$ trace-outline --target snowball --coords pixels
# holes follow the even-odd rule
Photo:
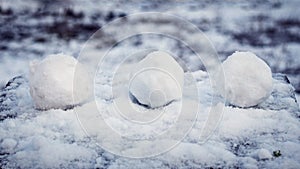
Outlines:
[[[29,79],[30,83],[30,93],[37,109],[66,108],[70,106],[78,104],[83,102],[90,97],[90,91],[89,78],[88,74],[80,63],[73,57],[61,54],[57,54],[55,55],[50,55],[40,62],[35,61],[30,63],[30,75]],[[79,78],[74,79],[75,75],[75,69],[76,71],[76,76],[81,77]]]
[[[221,92],[223,96],[226,96],[228,102],[234,105],[242,107],[247,107],[254,106],[262,102],[270,96],[272,90],[273,82],[271,70],[269,66],[265,62],[259,58],[254,54],[250,52],[236,52],[229,56],[223,63],[223,68],[225,75],[225,91]]]
[[[257,156],[259,160],[267,160],[272,158],[272,156],[270,152],[266,149],[260,149],[259,151],[258,149]]]
[[[178,63],[174,60],[172,56],[164,52],[157,51],[149,54],[142,60],[137,64],[131,73],[129,89],[131,94],[138,100],[138,102],[151,108],[155,108],[163,106],[175,100],[179,100],[182,96],[182,91],[184,74],[183,70]]]

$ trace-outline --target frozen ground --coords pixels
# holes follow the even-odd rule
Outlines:
[[[207,168],[211,167],[216,168],[300,168],[299,107],[295,101],[294,88],[300,91],[299,74],[300,61],[298,54],[300,50],[299,1],[239,1],[238,3],[218,1],[209,2],[203,1],[193,1],[180,3],[156,1],[151,3],[145,0],[139,3],[129,3],[108,1],[104,4],[95,5],[96,1],[90,1],[70,0],[65,3],[58,1],[16,1],[0,0],[0,39],[0,84],[2,89],[0,95],[0,154],[1,168],[146,168]],[[247,109],[243,109],[227,105],[224,110],[223,120],[216,132],[206,144],[202,145],[198,144],[199,132],[204,123],[207,116],[206,108],[191,132],[180,145],[165,154],[151,158],[141,159],[130,159],[116,156],[97,146],[94,140],[87,137],[78,123],[74,110],[77,109],[40,111],[35,110],[30,96],[27,78],[29,60],[42,58],[49,54],[62,52],[77,57],[82,46],[91,34],[104,24],[116,18],[141,11],[156,11],[172,13],[187,19],[203,30],[216,48],[222,60],[237,50],[252,51],[265,60],[271,67],[273,72],[279,72],[287,74],[293,86],[288,81],[283,75],[274,74],[274,89],[271,97],[261,105]],[[125,53],[136,48],[151,47],[172,50],[181,59],[190,64],[190,68],[196,78],[202,95],[200,99],[203,106],[208,108],[211,97],[207,75],[202,64],[191,59],[193,55],[190,50],[174,41],[161,36],[153,35],[136,36],[121,44],[117,45],[116,54]],[[104,90],[98,101],[100,105],[109,104],[113,97]],[[92,102],[76,108],[88,113]],[[98,46],[114,44],[114,39],[103,38],[104,43]],[[16,78],[5,87],[7,81],[19,75],[23,75]],[[93,114],[82,114],[86,119],[88,115],[97,119]],[[99,85],[105,85],[105,79]],[[280,149],[281,155],[275,152]],[[111,31],[119,31],[118,27]],[[117,124],[117,120],[109,119]]]

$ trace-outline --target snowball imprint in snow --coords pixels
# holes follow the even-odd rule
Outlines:
[[[88,78],[88,74],[80,63],[73,57],[62,54],[57,54],[55,55],[50,55],[40,62],[34,61],[30,63],[30,75],[29,79],[30,83],[30,93],[32,97],[35,104],[36,108],[40,109],[63,108],[81,103],[86,100],[89,96],[90,90]],[[76,76],[79,76],[78,80],[74,81],[75,69],[76,71]],[[76,87],[74,87],[74,83],[76,83]],[[76,96],[73,95],[76,94]]]
[[[152,108],[155,108],[163,106],[169,103],[182,97],[182,88],[183,84],[184,74],[183,70],[177,62],[168,53],[157,51],[149,54],[134,67],[132,72],[131,72],[129,88],[131,94],[137,99],[139,103],[143,104]]]
[[[223,63],[223,68],[225,75],[225,91],[221,91],[222,95],[227,97],[227,101],[234,105],[242,107],[247,107],[254,106],[262,102],[269,97],[272,91],[273,82],[271,70],[269,66],[261,59],[254,54],[250,52],[236,52],[229,56]]]

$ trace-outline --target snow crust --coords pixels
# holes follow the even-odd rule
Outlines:
[[[222,65],[225,75],[225,91],[222,91],[222,95],[228,100],[228,102],[234,105],[242,107],[249,107],[257,105],[267,99],[270,95],[272,91],[273,87],[272,73],[270,67],[261,59],[254,54],[250,52],[235,52],[224,61]]]
[[[160,51],[156,51],[149,54],[142,60],[137,64],[131,73],[131,77],[129,89],[131,93],[140,103],[148,106],[152,108],[160,107],[165,105],[175,100],[179,100],[182,96],[183,79],[184,77],[183,70],[173,57],[168,54],[168,53]]]
[[[54,54],[47,56],[43,61],[34,61],[30,63],[30,75],[29,79],[30,83],[30,93],[37,109],[44,109],[59,108],[63,109],[68,107],[74,105],[81,103],[87,100],[90,96],[89,75],[76,59],[74,57],[62,54]],[[80,79],[74,77],[76,71],[76,76],[80,76]]]
[[[212,167],[219,168],[300,168],[300,161],[299,123],[298,116],[300,111],[297,103],[292,101],[294,88],[284,80],[285,76],[278,74],[274,80],[274,89],[271,96],[260,107],[245,109],[236,107],[226,106],[224,110],[223,118],[215,134],[204,144],[198,144],[199,132],[206,121],[207,113],[200,114],[190,132],[180,144],[168,152],[154,157],[143,159],[133,159],[117,156],[104,150],[94,142],[93,138],[87,136],[82,129],[74,112],[75,109],[65,110],[60,109],[43,111],[36,110],[28,103],[24,104],[24,100],[30,100],[28,83],[19,79],[4,91],[6,95],[5,103],[1,103],[0,107],[9,102],[15,103],[7,107],[8,111],[2,111],[1,114],[10,113],[16,113],[15,118],[5,118],[0,124],[0,142],[1,164],[3,168],[102,168],[207,168]],[[192,72],[196,80],[201,96],[200,102],[204,110],[209,108],[212,91],[207,73],[202,71]],[[75,108],[82,109],[82,116],[91,122],[90,127],[97,125],[101,116],[97,113],[92,113],[91,102]],[[278,157],[270,156],[275,150],[281,150],[282,155]],[[117,124],[118,119],[108,116],[103,116],[109,120],[114,121],[116,126],[122,126]],[[130,150],[133,148],[121,143],[116,146]],[[103,135],[110,135],[111,130],[103,131]],[[100,104],[108,104],[107,98],[102,100]],[[192,123],[188,117],[185,124]],[[17,87],[16,82],[23,82]],[[108,89],[100,92],[109,93]],[[145,126],[142,131],[148,131]],[[152,148],[159,149],[161,145]],[[269,153],[261,150],[266,149]],[[108,138],[103,137],[104,141]]]

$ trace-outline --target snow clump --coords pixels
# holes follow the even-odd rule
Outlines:
[[[45,110],[53,108],[58,109],[64,109],[74,105],[79,104],[83,102],[89,98],[90,94],[89,76],[87,72],[83,67],[74,57],[62,54],[55,54],[47,56],[43,61],[34,61],[30,63],[30,74],[29,78],[30,88],[30,93],[37,109],[41,109]],[[81,78],[74,78],[76,71],[76,76]]]
[[[165,52],[160,51],[156,51],[147,55],[145,58],[135,65],[130,75],[130,79],[129,90],[132,95],[136,98],[138,102],[148,107],[153,108],[164,106],[171,102],[175,100],[180,100],[182,96],[182,91],[184,75],[183,69],[181,67],[172,56]]]
[[[259,151],[258,149],[257,155],[259,160],[267,160],[272,158],[272,156],[270,152],[266,149],[260,149]]]
[[[223,68],[225,75],[225,89],[220,93],[226,98],[228,102],[234,105],[241,107],[249,107],[257,105],[262,102],[269,97],[272,91],[273,85],[272,73],[270,67],[261,59],[254,54],[250,52],[236,52],[229,56],[223,63]]]

